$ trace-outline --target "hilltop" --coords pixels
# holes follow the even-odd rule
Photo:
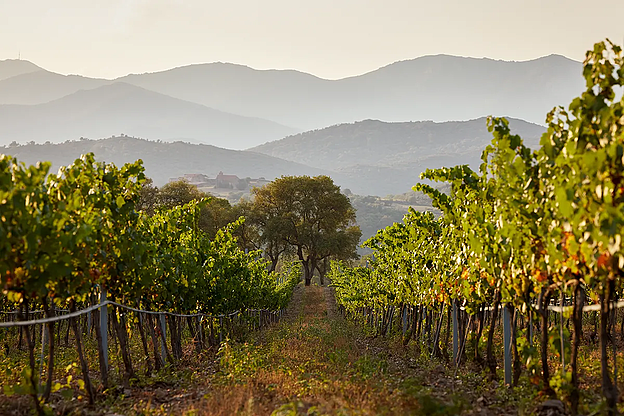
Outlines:
[[[36,65],[30,62],[25,60],[15,59],[8,59],[6,60],[0,60],[0,81],[6,79],[23,74],[31,73],[43,70]]]
[[[99,140],[89,140],[67,141],[63,143],[30,144],[0,148],[0,153],[9,154],[28,164],[34,164],[40,161],[51,161],[53,165],[50,172],[55,172],[60,166],[70,164],[82,154],[93,152],[97,160],[115,163],[118,166],[139,159],[143,160],[147,176],[151,177],[156,185],[160,186],[168,182],[170,178],[175,178],[190,173],[201,173],[214,177],[221,171],[234,172],[240,177],[265,178],[271,180],[282,175],[308,175],[312,176],[330,173],[323,170],[252,152],[230,150],[208,145],[202,145],[179,142],[168,143],[122,136]]]
[[[169,95],[238,114],[263,118],[304,130],[320,128],[339,123],[352,122],[369,118],[390,121],[434,120],[439,121],[474,119],[486,115],[508,115],[537,123],[543,123],[545,114],[554,106],[566,103],[583,90],[582,69],[580,63],[558,55],[553,55],[529,61],[513,62],[439,55],[397,62],[362,75],[336,80],[325,80],[303,72],[282,70],[257,70],[241,65],[218,63],[188,66],[150,74],[131,75],[121,79],[126,82]]]
[[[0,104],[40,104],[72,94],[84,89],[94,89],[113,82],[123,82],[176,98],[233,114],[265,119],[299,130],[317,129],[331,125],[368,119],[391,121],[433,120],[437,121],[468,120],[487,115],[508,115],[536,123],[543,123],[545,115],[552,107],[567,103],[584,89],[580,63],[558,55],[552,55],[528,61],[517,62],[436,55],[397,62],[362,75],[335,80],[328,80],[295,70],[258,70],[242,65],[223,63],[195,64],[153,73],[133,74],[113,80],[106,80],[56,74],[46,71],[23,70],[16,76],[0,81]],[[0,61],[0,74],[7,72],[7,61]]]
[[[429,168],[467,164],[474,169],[478,168],[482,151],[492,141],[492,135],[487,130],[485,117],[474,120],[436,123],[431,121],[394,123],[371,120],[337,125],[294,135],[250,149],[256,152],[340,173],[367,184],[373,195],[382,195],[407,192],[418,180],[420,173]],[[513,132],[520,135],[530,147],[536,146],[545,127],[516,119],[510,119],[510,126]]]

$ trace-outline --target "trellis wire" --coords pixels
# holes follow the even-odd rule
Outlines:
[[[100,328],[104,355],[103,359],[107,368],[109,363],[108,356],[108,334],[106,330],[101,329],[106,328],[108,316],[108,305],[116,306],[130,311],[158,316],[160,325],[165,339],[166,339],[166,329],[165,316],[182,317],[198,317],[202,319],[210,318],[219,320],[219,328],[223,328],[223,318],[229,319],[234,316],[238,315],[242,312],[239,310],[226,314],[214,315],[205,313],[185,314],[157,311],[151,311],[135,308],[112,301],[106,299],[106,291],[103,290],[100,295],[100,303],[87,308],[57,316],[43,318],[24,321],[20,321],[0,322],[0,328],[5,328],[20,327],[43,324],[71,319],[87,314],[100,309],[101,316],[100,317],[102,324]],[[258,313],[260,322],[258,327],[262,328],[262,312],[277,314],[280,319],[283,315],[283,310],[279,309],[274,311],[267,309],[247,309],[245,313]],[[42,327],[42,357],[44,350],[44,346],[46,342],[45,329]],[[165,345],[161,342],[161,352],[163,361],[165,361],[166,355]],[[223,341],[221,329],[219,332],[219,342]],[[18,311],[13,311],[4,313],[8,314],[20,313]],[[69,312],[65,310],[55,310],[55,312]]]

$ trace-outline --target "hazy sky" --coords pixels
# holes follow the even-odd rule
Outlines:
[[[439,53],[510,60],[526,60],[556,52],[581,61],[587,48],[606,37],[621,45],[624,37],[624,0],[343,0],[0,0],[0,59],[21,57],[52,71],[110,78],[131,73],[150,72],[193,63],[221,61],[239,63],[258,68],[294,68],[326,78],[336,78],[363,73],[398,60]]]

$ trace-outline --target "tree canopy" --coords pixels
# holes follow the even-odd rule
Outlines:
[[[345,259],[357,257],[356,248],[361,235],[359,227],[355,225],[355,211],[347,197],[340,192],[340,188],[327,176],[310,177],[306,176],[286,176],[275,180],[262,188],[254,190],[256,210],[264,223],[263,238],[272,245],[272,249],[279,250],[285,243],[293,248],[302,264],[304,272],[305,284],[309,285],[315,269],[319,268],[319,263],[328,258]]]

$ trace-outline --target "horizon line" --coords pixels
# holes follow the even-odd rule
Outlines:
[[[20,61],[27,62],[45,71],[65,76],[77,76],[86,78],[115,81],[125,77],[150,74],[161,73],[183,68],[195,66],[219,64],[236,66],[248,68],[257,71],[290,71],[308,75],[322,80],[331,81],[337,81],[362,76],[399,63],[414,61],[420,59],[434,57],[447,57],[480,60],[488,60],[496,62],[519,63],[531,62],[550,57],[560,57],[580,64],[582,62],[561,54],[554,53],[524,60],[515,60],[499,59],[482,56],[478,57],[474,56],[456,55],[445,53],[427,54],[412,58],[401,59],[362,73],[335,78],[325,78],[303,70],[292,68],[260,68],[241,63],[222,61],[202,62],[190,63],[157,70],[138,73],[131,72],[124,75],[111,78],[86,76],[81,74],[69,72],[55,72],[42,67],[36,63],[27,59],[13,58],[0,59],[0,62],[13,61]]]

